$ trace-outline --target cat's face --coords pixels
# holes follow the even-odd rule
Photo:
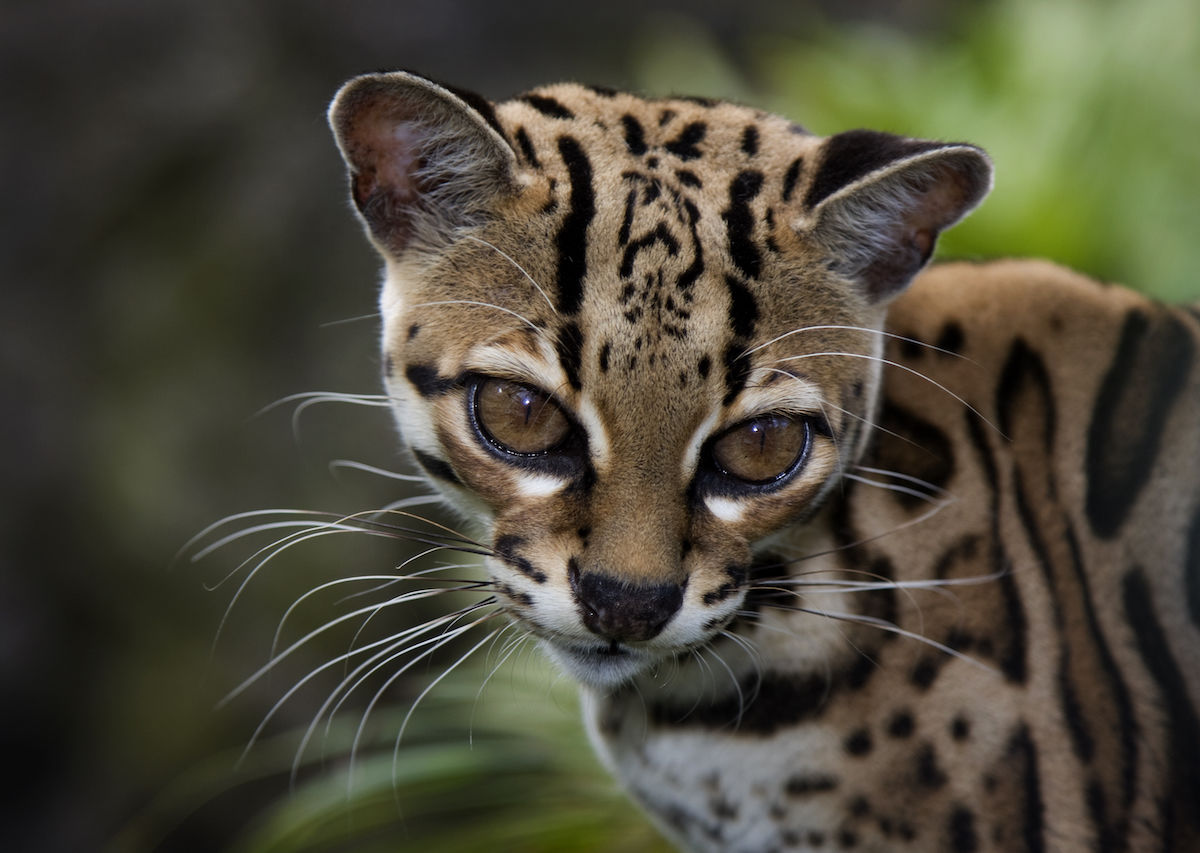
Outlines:
[[[562,86],[490,109],[408,75],[377,75],[348,84],[330,114],[354,178],[354,198],[388,267],[381,302],[389,390],[403,435],[434,484],[485,526],[488,568],[497,594],[517,621],[545,641],[553,656],[582,682],[606,688],[714,638],[735,619],[755,576],[754,546],[778,528],[812,513],[860,448],[870,421],[879,372],[883,307],[926,259],[937,229],[976,201],[986,187],[986,163],[974,149],[881,138],[843,140],[844,162],[823,162],[829,142],[802,133],[781,119],[730,105],[650,101]],[[859,196],[873,233],[855,238],[849,209]],[[872,181],[862,175],[897,158],[906,166]]]

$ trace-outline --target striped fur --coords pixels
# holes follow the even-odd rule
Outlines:
[[[990,163],[978,148],[857,131],[822,139],[781,118],[725,102],[653,99],[572,85],[549,86],[495,106],[411,74],[351,80],[331,107],[331,123],[351,172],[354,202],[387,268],[382,300],[388,390],[407,443],[432,482],[478,522],[492,548],[487,567],[509,614],[582,684],[589,730],[600,756],[672,840],[690,850],[1188,851],[1200,844],[1200,310],[1167,307],[1040,262],[925,266],[938,234],[974,207],[990,187]],[[536,453],[513,453],[487,424],[482,393],[516,387],[564,413],[568,437]],[[786,424],[801,451],[768,481],[737,476],[720,460],[724,437]]]

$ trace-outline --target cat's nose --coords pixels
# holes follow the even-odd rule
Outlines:
[[[603,574],[581,571],[573,565],[569,573],[572,590],[580,608],[584,624],[590,631],[608,640],[621,641],[645,641],[657,636],[681,606],[683,598],[683,586],[675,583],[653,584],[635,584]]]

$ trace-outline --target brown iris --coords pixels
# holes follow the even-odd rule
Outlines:
[[[712,446],[713,459],[721,470],[729,475],[752,484],[766,484],[778,479],[792,470],[806,448],[808,437],[808,430],[805,421],[785,415],[771,414],[747,420],[733,427],[720,436]]]
[[[570,432],[570,424],[562,410],[547,394],[533,387],[521,383],[500,379],[489,378],[481,381],[476,389],[475,416],[479,426],[490,441],[505,451],[526,455],[539,454],[553,449],[563,442]]]

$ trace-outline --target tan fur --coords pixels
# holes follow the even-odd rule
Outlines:
[[[1200,684],[1200,318],[1038,262],[936,266],[916,278],[939,232],[972,209],[990,186],[990,164],[978,148],[859,133],[817,139],[783,119],[731,104],[644,98],[557,85],[494,107],[408,74],[352,80],[330,110],[361,215],[388,268],[382,299],[389,388],[406,439],[438,488],[477,519],[493,550],[487,564],[501,607],[582,682],[589,728],[600,756],[677,844],[695,850],[1190,850],[1200,843],[1197,818]],[[550,397],[575,426],[569,443],[522,457],[491,441],[471,403],[482,376],[520,383]],[[766,415],[807,425],[807,454],[772,483],[748,484],[713,466],[712,443]]]

